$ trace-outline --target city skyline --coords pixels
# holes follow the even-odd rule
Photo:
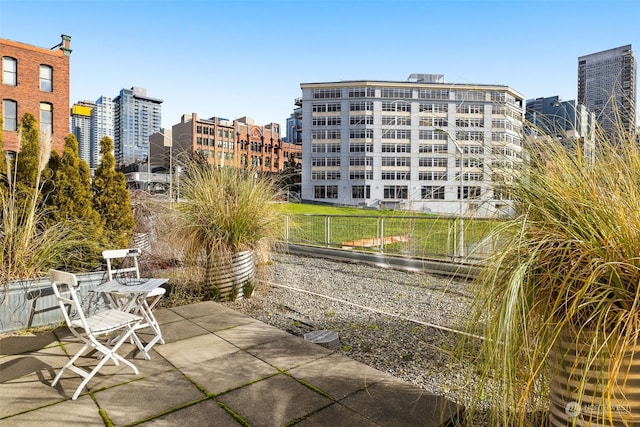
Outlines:
[[[247,116],[264,125],[274,122],[284,125],[294,108],[294,99],[301,96],[300,84],[321,81],[376,80],[404,81],[410,73],[443,73],[446,82],[506,85],[523,94],[526,99],[559,95],[563,101],[577,99],[577,63],[580,56],[628,44],[638,51],[640,36],[636,20],[640,13],[640,4],[630,1],[595,2],[591,1],[412,1],[314,1],[308,2],[243,0],[234,2],[206,1],[74,1],[0,0],[0,37],[43,47],[52,47],[63,33],[72,37],[70,103],[86,100],[94,102],[101,96],[115,97],[121,89],[134,86],[146,88],[150,97],[162,99],[162,127],[169,127],[179,121],[182,114],[196,113],[202,117],[220,116],[232,119]]]

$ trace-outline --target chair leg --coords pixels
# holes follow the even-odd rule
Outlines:
[[[121,335],[116,343],[112,346],[108,347],[99,342],[94,336],[89,336],[89,343],[84,345],[60,371],[56,376],[51,385],[54,386],[58,383],[64,371],[68,369],[74,372],[84,378],[73,394],[72,400],[76,400],[83,389],[88,383],[111,358],[118,367],[120,361],[131,368],[136,376],[140,373],[137,368],[133,363],[116,353],[120,347],[135,331],[130,325],[129,328]],[[88,372],[74,365],[77,360],[89,347],[95,348],[101,353],[98,358],[99,362],[92,370]]]

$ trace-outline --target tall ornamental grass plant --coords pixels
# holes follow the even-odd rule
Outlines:
[[[547,392],[556,372],[550,369],[550,356],[559,356],[579,399],[584,398],[578,405],[591,405],[586,396],[593,392],[587,369],[597,369],[597,391],[602,401],[600,418],[594,425],[609,425],[612,420],[605,407],[619,401],[620,374],[624,375],[627,368],[630,348],[633,357],[640,358],[640,354],[633,354],[640,330],[640,150],[635,132],[620,132],[615,143],[603,136],[597,138],[595,157],[587,157],[577,142],[565,144],[554,138],[529,138],[527,150],[530,156],[514,179],[512,194],[517,213],[495,232],[498,247],[477,283],[478,292],[470,329],[486,337],[478,348],[468,341],[461,348],[471,349],[480,379],[468,411],[470,415],[479,410],[479,402],[489,403],[492,425],[526,425],[533,411],[547,411]],[[581,343],[581,360],[560,342]],[[559,355],[558,348],[566,349]]]
[[[6,165],[6,175],[2,176],[0,191],[1,212],[0,239],[2,246],[0,253],[0,303],[6,302],[6,294],[9,282],[26,279],[33,279],[44,275],[49,268],[58,267],[75,259],[74,253],[81,257],[81,249],[84,245],[82,236],[78,235],[70,223],[62,221],[47,226],[41,207],[42,189],[43,185],[42,174],[47,164],[51,151],[51,135],[41,133],[37,146],[37,169],[32,186],[19,185],[17,169],[18,159],[2,158]],[[19,129],[19,139],[22,140],[22,131]]]
[[[195,162],[188,165],[180,181],[181,202],[175,205],[178,224],[175,238],[184,244],[187,265],[203,271],[203,283],[215,286],[215,278],[211,276],[218,265],[230,262],[233,256],[244,251],[254,251],[259,259],[265,259],[282,236],[282,227],[281,212],[276,208],[275,203],[280,193],[275,178],[260,173],[255,169],[218,168]]]

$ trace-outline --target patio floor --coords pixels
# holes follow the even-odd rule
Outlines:
[[[439,396],[427,394],[423,390],[321,346],[309,342],[213,302],[195,304],[155,311],[167,344],[156,345],[150,353],[152,360],[146,361],[133,345],[127,344],[119,352],[135,363],[141,374],[135,375],[130,368],[109,363],[94,377],[76,401],[69,399],[82,379],[68,370],[55,388],[50,385],[55,375],[80,346],[66,328],[34,334],[10,335],[0,339],[0,425],[47,426],[87,424],[124,426],[129,425],[170,426],[174,425],[225,426],[442,426],[450,424],[462,413],[462,407]],[[81,364],[95,365],[95,358],[83,356]]]

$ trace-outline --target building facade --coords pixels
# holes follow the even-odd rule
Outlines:
[[[96,101],[91,113],[91,152],[89,165],[92,170],[98,166],[100,159],[100,142],[106,135],[113,140],[115,139],[114,130],[114,104],[111,97],[101,96]]]
[[[190,115],[182,115],[181,122],[172,126],[173,144],[173,158],[178,159],[186,157],[190,158],[195,154],[206,159],[208,163],[219,167],[254,168],[260,171],[274,173],[281,171],[291,155],[298,156],[301,151],[301,145],[281,141],[279,124],[256,125],[251,118],[245,117],[234,120],[229,120],[217,117],[202,119],[194,113]]]
[[[95,107],[95,104],[89,101],[81,101],[74,104],[71,108],[70,114],[71,116],[71,131],[75,136],[78,142],[79,157],[87,163],[92,169],[96,166],[91,164],[92,150],[91,145],[92,121],[91,117],[93,108]]]
[[[405,81],[350,81],[302,84],[302,200],[365,207],[388,208],[456,215],[487,217],[498,215],[510,207],[509,197],[498,171],[514,166],[522,157],[522,141],[521,134],[524,118],[523,95],[506,86],[445,83],[443,75],[413,74]]]
[[[162,100],[148,97],[145,88],[133,87],[129,89],[122,89],[117,97],[113,99],[114,107],[114,141],[116,164],[118,168],[137,163],[145,163],[149,161],[149,137],[161,129],[161,108]]]
[[[608,135],[614,135],[620,125],[627,131],[635,131],[636,123],[636,104],[637,100],[636,87],[636,60],[630,44],[611,49],[579,57],[578,62],[578,103],[586,106],[589,111],[594,112],[598,124]]]
[[[589,111],[584,105],[578,104],[575,100],[561,101],[559,96],[530,99],[526,101],[526,108],[525,117],[532,132],[560,138],[568,148],[579,147],[583,155],[593,159],[595,153],[596,127],[595,113]]]
[[[38,121],[41,131],[50,131],[54,149],[62,153],[64,145],[64,139],[69,133],[70,128],[69,117],[70,98],[69,89],[70,36],[62,35],[60,43],[51,49],[43,48],[0,38],[0,56],[2,60],[2,79],[1,86],[4,150],[16,152],[20,150],[17,130],[23,115],[28,112],[32,113]]]

